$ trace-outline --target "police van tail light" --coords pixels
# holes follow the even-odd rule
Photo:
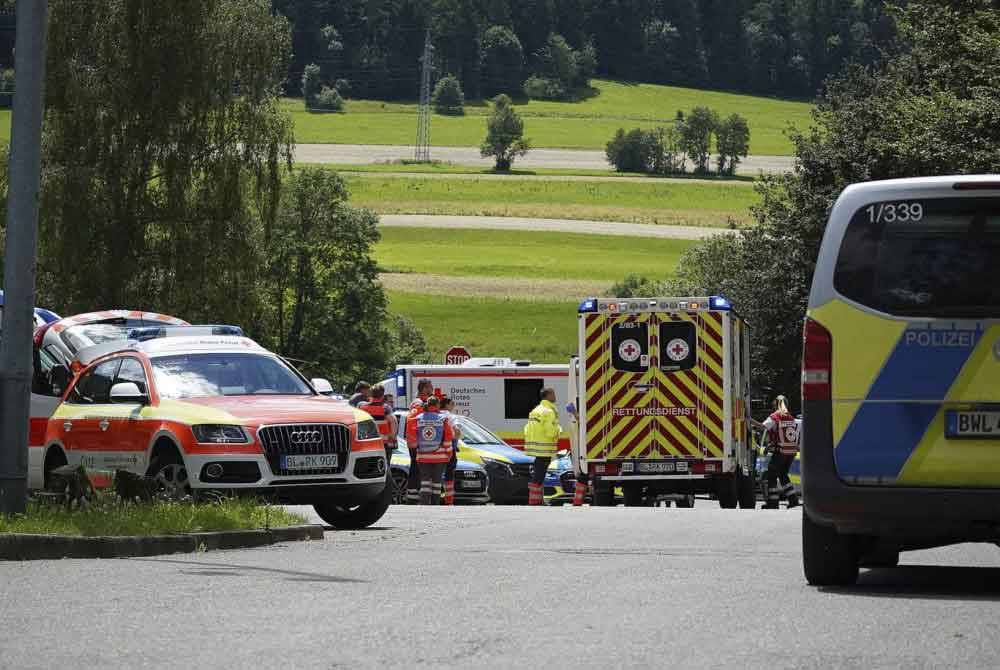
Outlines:
[[[814,320],[807,318],[804,325],[803,346],[802,377],[802,400],[831,400],[832,337],[828,330]]]

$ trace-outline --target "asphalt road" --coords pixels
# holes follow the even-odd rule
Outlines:
[[[391,227],[451,229],[480,229],[531,232],[555,232],[669,239],[698,240],[732,231],[727,228],[715,228],[709,227],[660,225],[566,219],[542,219],[522,217],[471,216],[465,215],[383,214],[379,216],[381,226]]]
[[[327,534],[327,540],[252,550],[125,560],[0,563],[0,668],[435,668],[768,668],[995,667],[1000,581],[996,547],[974,545],[904,555],[904,570],[865,572],[858,588],[825,591],[806,586],[801,575],[797,511],[722,511],[706,500],[693,510],[661,509],[393,508],[378,529]]]
[[[313,163],[362,164],[384,163],[413,158],[415,149],[410,146],[326,144],[298,144],[295,148],[295,159],[300,162]],[[597,150],[544,149],[539,148],[516,160],[515,167],[519,169],[548,168],[609,169],[605,152]],[[481,158],[478,147],[431,147],[430,154],[432,159],[461,165],[488,168],[493,166],[492,160]],[[744,175],[755,175],[762,172],[771,173],[791,171],[795,160],[790,156],[751,155],[742,161],[737,172]]]

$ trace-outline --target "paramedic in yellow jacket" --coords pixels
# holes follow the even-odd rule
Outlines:
[[[528,422],[524,429],[524,453],[535,458],[529,490],[529,505],[540,505],[544,504],[543,491],[543,483],[550,462],[555,456],[558,449],[559,436],[562,431],[559,422],[555,391],[551,388],[544,388],[541,392],[541,400],[538,406],[531,411]]]

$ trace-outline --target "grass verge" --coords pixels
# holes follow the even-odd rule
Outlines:
[[[195,504],[187,502],[159,501],[147,504],[127,504],[118,502],[109,494],[101,494],[93,505],[85,510],[68,511],[62,506],[31,500],[26,514],[9,517],[0,516],[0,533],[56,534],[78,536],[143,536],[180,534],[193,532],[250,530],[304,524],[307,520],[300,515],[291,513],[282,508],[263,504],[248,499],[224,499],[218,502]]]
[[[729,217],[741,225],[749,221],[749,208],[758,201],[758,194],[746,184],[737,182],[700,183],[613,181],[562,181],[519,179],[502,180],[473,178],[457,180],[368,176],[349,176],[347,180],[352,205],[367,207],[383,214],[436,214],[594,220],[670,225],[727,226]]]
[[[739,182],[752,183],[757,177],[748,175],[725,176],[685,174],[662,176],[628,172],[618,172],[610,169],[604,170],[581,168],[551,168],[515,169],[502,173],[490,168],[482,168],[457,164],[445,161],[436,161],[429,163],[418,163],[410,161],[397,161],[370,164],[298,163],[304,167],[318,167],[335,170],[348,176],[352,173],[363,174],[469,175],[484,175],[508,178],[525,177],[594,177],[603,179],[618,178],[671,181],[680,180],[691,180],[699,182]]]
[[[664,276],[672,274],[682,253],[693,245],[692,241],[546,232],[515,232],[503,230],[438,230],[430,228],[407,228],[383,227],[381,239],[374,252],[382,272],[419,273],[453,276],[541,279],[582,279],[612,283],[621,279],[625,270],[639,275]]]
[[[391,310],[414,320],[426,336],[433,361],[442,361],[446,350],[456,344],[465,345],[476,356],[492,356],[528,359],[539,363],[546,362],[565,363],[576,350],[577,301],[548,302],[508,299],[440,296],[389,291]]]

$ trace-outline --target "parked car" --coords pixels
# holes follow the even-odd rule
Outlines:
[[[455,503],[460,504],[484,504],[490,501],[488,488],[489,480],[486,470],[480,465],[459,458],[456,469],[455,482]],[[397,447],[392,454],[390,464],[390,472],[394,487],[393,502],[397,504],[403,504],[411,465],[409,452],[405,440],[397,435]]]
[[[459,458],[483,466],[488,474],[490,499],[497,504],[526,504],[528,497],[528,486],[534,459],[507,444],[493,433],[471,418],[462,416],[456,416],[456,422],[462,432],[462,437],[459,443]],[[397,411],[399,430],[398,435],[405,438],[406,411]]]
[[[245,337],[202,334],[187,336],[175,329],[168,337],[122,340],[119,346],[97,345],[95,357],[85,349],[76,354],[86,367],[75,378],[47,424],[41,477],[62,464],[81,465],[98,474],[122,469],[152,477],[168,494],[217,490],[246,493],[285,503],[313,505],[320,517],[336,528],[364,528],[381,518],[390,504],[392,493],[384,444],[374,421],[367,414],[323,396],[301,374],[280,357]]]
[[[34,307],[34,327],[37,328],[45,324],[58,320],[60,317],[52,311],[42,308]],[[5,303],[4,296],[4,291],[0,289],[0,336],[2,336],[3,315]]]

